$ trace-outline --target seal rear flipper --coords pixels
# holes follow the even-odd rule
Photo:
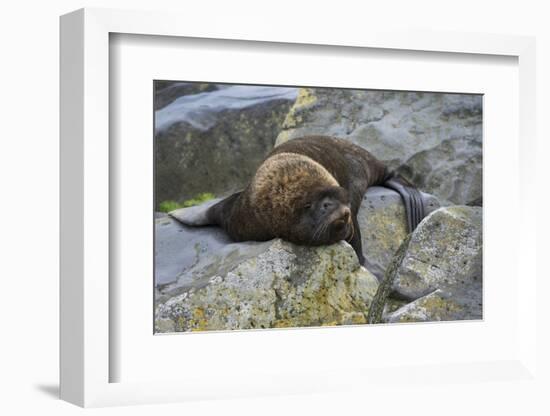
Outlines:
[[[186,225],[193,226],[216,225],[217,223],[209,214],[209,209],[225,200],[221,198],[217,198],[198,205],[186,208],[182,208],[169,212],[169,216]]]
[[[384,186],[394,190],[398,192],[403,200],[405,207],[409,232],[412,232],[422,220],[425,215],[424,201],[420,191],[403,178],[399,176],[395,176],[384,182]]]

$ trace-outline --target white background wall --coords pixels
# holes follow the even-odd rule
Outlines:
[[[0,196],[0,268],[2,272],[0,366],[0,414],[76,414],[83,410],[56,399],[58,386],[58,63],[58,16],[81,7],[104,7],[175,10],[187,12],[190,19],[203,19],[207,25],[209,16],[220,13],[230,19],[233,14],[246,14],[252,19],[277,19],[283,31],[286,25],[326,25],[328,30],[338,30],[339,25],[367,25],[385,23],[389,26],[429,28],[447,30],[535,35],[538,42],[538,93],[539,171],[536,175],[542,190],[547,163],[543,159],[550,157],[550,133],[546,119],[550,112],[550,46],[549,13],[545,8],[546,1],[494,1],[464,0],[451,2],[415,0],[393,1],[268,1],[205,1],[134,0],[42,1],[20,0],[3,3],[0,12],[1,49],[0,78]],[[458,414],[481,413],[543,414],[550,407],[534,409],[534,398],[543,393],[502,383],[485,387],[458,385],[453,387],[454,395],[436,385],[428,391],[414,391],[396,397],[386,406],[387,397],[351,396],[341,393],[332,395],[225,401],[93,410],[99,414],[145,414],[165,412],[169,414],[322,414],[369,413],[376,410],[389,414],[394,410]],[[548,335],[544,337],[546,353],[541,354],[541,364],[547,367]],[[542,227],[548,230],[548,220],[541,221],[539,239],[542,244]],[[549,285],[544,283],[537,291],[548,291]],[[546,212],[545,203],[540,203],[539,212]]]

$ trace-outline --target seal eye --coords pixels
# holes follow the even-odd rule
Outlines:
[[[311,209],[312,205],[312,203],[308,203],[304,205],[304,210],[308,210]]]

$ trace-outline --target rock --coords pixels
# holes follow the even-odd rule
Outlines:
[[[482,95],[383,91],[347,90],[320,88],[302,88],[295,103],[285,119],[282,129],[277,138],[276,145],[300,136],[316,134],[337,136],[364,147],[392,168],[397,169],[421,189],[436,196],[444,204],[472,204],[481,202],[482,188],[482,156],[481,152],[482,134]]]
[[[401,300],[395,300],[389,297],[392,293],[397,273],[402,262],[407,252],[412,235],[410,232],[406,237],[390,262],[386,270],[371,304],[371,308],[369,309],[368,322],[370,324],[376,324],[381,322],[385,311],[389,309],[393,312],[403,305]]]
[[[414,232],[405,257],[402,262],[393,288],[404,296],[416,299],[437,288],[481,282],[482,232],[482,211],[480,207],[454,206],[439,209],[424,219]]]
[[[206,192],[221,196],[243,187],[250,179],[261,162],[272,148],[283,121],[296,95],[296,88],[280,89],[275,93],[267,87],[228,86],[218,90],[183,96],[155,112],[155,196],[157,210],[162,201],[171,200],[181,202]]]
[[[433,193],[440,196],[443,201],[452,201],[456,203],[475,206],[482,206],[482,155],[481,142],[467,138],[456,138],[451,140],[445,140],[431,149],[419,152],[404,163],[398,170],[403,176],[407,177],[421,189],[428,189]]]
[[[243,258],[242,249],[250,250],[247,245],[234,244],[219,227],[188,227],[176,221],[183,212],[187,213],[186,218],[189,219],[189,212],[204,212],[204,208],[220,201],[216,199],[194,207],[180,209],[170,212],[170,217],[162,217],[156,221],[155,282],[163,287],[163,296],[172,296],[181,292],[198,277],[200,268],[193,267],[200,264],[203,269],[210,264],[219,264],[226,256]],[[368,189],[358,214],[358,221],[361,228],[363,247],[368,269],[381,280],[389,262],[407,234],[405,212],[401,198],[398,193],[390,189],[381,187],[373,187]],[[431,195],[423,194],[425,205],[428,213],[439,207],[437,199]]]
[[[240,329],[355,324],[366,323],[369,306],[378,286],[377,278],[359,265],[353,249],[345,242],[323,247],[302,247],[277,239],[262,243],[253,243],[238,249],[242,255],[249,249],[254,250],[251,256],[225,256],[223,263],[212,264],[202,272],[203,278],[200,285],[194,285],[179,295],[157,303],[155,323],[156,331],[160,332]],[[244,246],[242,242],[234,246]]]
[[[396,191],[382,187],[370,187],[364,197],[358,215],[358,222],[361,230],[363,253],[366,259],[366,267],[381,280],[393,256],[404,240],[408,233],[405,210],[401,197]],[[439,201],[431,195],[422,192],[426,213],[428,214],[440,207]]]
[[[414,301],[387,315],[385,321],[389,323],[417,322],[438,321],[473,320],[477,320],[482,319],[482,309],[480,293],[476,291],[471,298],[463,295],[455,294],[437,289],[429,294]]]
[[[155,96],[154,105],[155,111],[163,108],[182,96],[191,95],[218,90],[219,89],[218,85],[209,83],[187,82],[159,81],[155,81]]]
[[[158,288],[164,288],[164,293],[168,293],[170,289],[176,289],[176,286],[184,286],[192,282],[193,277],[186,273],[191,267],[202,262],[232,242],[221,228],[215,227],[186,227],[171,217],[166,216],[155,220],[155,283]]]
[[[416,300],[385,317],[387,322],[399,322],[413,320],[426,320],[482,319],[482,211],[480,207],[455,206],[438,209],[423,220],[412,235],[394,278],[393,289],[400,296]]]

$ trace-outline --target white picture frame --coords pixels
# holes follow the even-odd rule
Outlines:
[[[519,134],[520,142],[519,165],[519,233],[516,244],[518,267],[523,273],[517,294],[518,345],[515,353],[505,360],[462,363],[443,362],[438,366],[417,364],[413,372],[420,382],[430,382],[441,369],[450,378],[479,382],[478,372],[519,381],[536,376],[536,302],[535,237],[536,219],[532,214],[526,215],[535,193],[528,173],[535,163],[534,143],[535,139],[535,40],[529,37],[462,33],[386,32],[350,29],[329,34],[322,28],[305,32],[291,27],[281,32],[276,24],[240,26],[238,33],[230,22],[209,26],[189,19],[182,25],[183,17],[172,13],[125,11],[101,9],[83,9],[61,17],[61,314],[61,370],[61,398],[82,407],[192,400],[197,398],[250,396],[266,394],[301,393],[329,391],[345,388],[339,380],[348,379],[350,384],[372,391],[376,383],[398,377],[407,378],[412,369],[369,368],[369,375],[346,368],[336,369],[325,382],[320,382],[317,372],[268,374],[261,380],[236,380],[221,373],[218,383],[194,378],[180,381],[131,382],[110,382],[110,364],[119,358],[110,349],[110,311],[111,305],[109,276],[112,263],[109,253],[110,199],[109,116],[109,36],[114,33],[259,42],[277,42],[283,44],[321,45],[392,50],[427,51],[438,53],[502,55],[518,58],[519,70]]]

